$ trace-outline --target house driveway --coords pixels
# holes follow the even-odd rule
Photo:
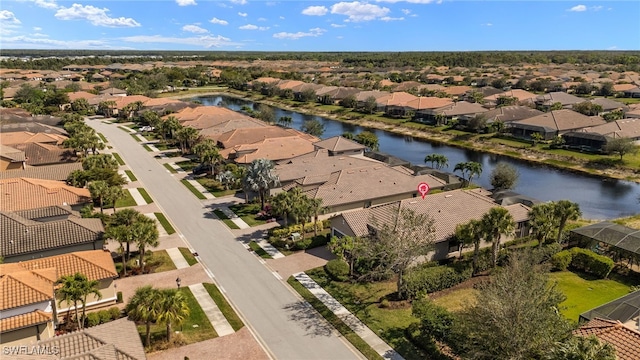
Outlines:
[[[293,274],[306,271],[318,267],[323,266],[330,260],[334,259],[336,257],[327,248],[326,246],[322,246],[293,254],[280,259],[267,259],[265,260],[268,266],[281,276],[285,281]]]

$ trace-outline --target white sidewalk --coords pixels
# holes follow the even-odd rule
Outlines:
[[[135,201],[137,205],[146,205],[147,203],[140,193],[137,188],[131,188],[127,189],[130,193],[132,197]]]
[[[202,284],[189,285],[189,289],[190,289],[217,333],[219,337],[235,333],[234,330],[228,322],[224,315],[217,306],[205,288]]]
[[[118,170],[118,174],[119,174],[125,179],[127,183],[131,182],[130,178],[129,177],[126,173],[125,170]]]
[[[170,163],[166,163],[170,166],[175,170],[176,170],[176,172],[180,174],[185,172],[181,167],[176,164],[172,162]]]
[[[217,208],[220,210],[235,224],[241,229],[246,229],[251,227],[243,220],[239,217],[231,210],[227,207],[222,206],[222,207]]]
[[[170,257],[177,269],[181,269],[190,267],[190,266],[180,251],[179,248],[168,248],[170,249],[166,249],[166,251]]]
[[[168,236],[168,234],[165,229],[159,221],[154,213],[145,213],[144,215],[149,218],[156,220],[157,227],[159,234],[160,237],[167,236]]]
[[[403,360],[405,359],[381,339],[363,323],[357,317],[352,314],[341,304],[321,287],[305,273],[301,273],[293,274],[294,278],[298,281],[335,314],[360,337],[376,351],[381,356],[386,359],[397,360]]]
[[[190,179],[186,178],[187,181],[197,190],[204,195],[206,199],[215,199],[215,196],[212,194],[207,190],[197,181],[193,179]],[[178,166],[174,164],[172,164],[172,168],[174,166]]]
[[[283,258],[286,256],[280,252],[266,240],[262,238],[262,240],[256,242],[262,249],[274,259]]]

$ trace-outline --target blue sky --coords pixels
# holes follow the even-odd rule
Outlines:
[[[86,49],[293,51],[441,51],[498,50],[640,50],[640,1],[468,1],[426,0],[307,1],[197,0],[78,1],[44,0],[3,0],[0,4],[0,49],[21,48]]]

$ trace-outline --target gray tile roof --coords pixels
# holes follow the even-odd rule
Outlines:
[[[566,109],[556,110],[526,119],[512,122],[512,126],[518,127],[518,125],[526,125],[540,127],[557,131],[568,131],[605,124],[606,123],[601,117],[590,117],[574,111]]]
[[[627,138],[636,139],[640,138],[640,119],[622,119],[600,125],[582,129],[572,134],[577,134],[578,136],[583,133],[596,134],[612,138]]]
[[[341,136],[336,136],[314,143],[315,148],[323,148],[333,152],[349,151],[354,150],[362,150],[366,148],[365,146],[354,141],[345,138]]]
[[[71,216],[80,217],[79,212],[75,211],[69,206],[62,205],[52,206],[25,210],[12,212],[15,214],[29,220],[34,220],[54,217]]]
[[[70,163],[40,166],[28,166],[24,169],[16,170],[0,171],[0,179],[19,178],[17,177],[26,178],[30,178],[48,180],[52,180],[65,181],[71,172],[78,170],[82,170],[82,164],[79,162],[74,162]]]
[[[0,144],[0,157],[3,157],[10,160],[10,162],[21,162],[25,161],[25,152],[21,150],[14,147],[3,145]]]
[[[490,122],[496,121],[509,122],[521,120],[533,117],[539,115],[543,114],[543,112],[529,107],[516,105],[506,106],[497,108],[484,113],[483,116]]]
[[[94,242],[99,241],[102,237],[104,229],[100,219],[85,219],[73,216],[66,219],[44,222],[40,222],[28,219],[11,212],[0,212],[0,256],[8,257],[38,252],[43,250]]]
[[[320,175],[326,175],[344,169],[366,166],[380,163],[374,160],[362,157],[346,156],[329,156],[327,151],[321,151],[315,152],[310,154],[316,155],[312,157],[308,154],[285,161],[283,163],[276,165],[275,170],[279,177],[281,183],[285,184],[286,182],[307,177],[312,177]]]

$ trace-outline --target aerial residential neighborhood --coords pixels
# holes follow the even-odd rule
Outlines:
[[[472,72],[464,67],[428,67],[420,71],[384,68],[368,71],[332,63],[265,61],[247,78],[245,61],[145,60],[100,65],[61,57],[50,70],[3,69],[0,145],[0,239],[1,334],[4,358],[125,358],[129,359],[410,358],[467,359],[484,350],[490,358],[560,358],[580,347],[595,349],[606,359],[637,359],[640,355],[637,216],[623,209],[636,192],[640,120],[632,86],[640,84],[638,72],[599,65],[588,70],[568,64],[483,65]],[[535,311],[521,320],[546,326],[501,328],[488,314],[509,310],[516,299]],[[591,186],[604,187],[603,199],[614,193],[616,205],[610,208],[589,197]],[[164,78],[168,72],[180,72],[182,79],[153,88],[145,81]],[[504,345],[499,331],[509,331],[513,345]]]

